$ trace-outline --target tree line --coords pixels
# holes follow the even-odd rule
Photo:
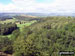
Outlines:
[[[6,24],[0,24],[0,35],[6,35],[11,34],[16,28],[17,30],[17,25],[16,24],[8,23]]]

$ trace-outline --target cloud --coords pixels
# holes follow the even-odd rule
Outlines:
[[[49,3],[50,2],[46,3],[48,2],[44,3],[46,2],[42,3],[44,2],[39,3],[35,0],[12,0],[12,3],[11,3],[7,5],[5,5],[0,3],[0,12],[36,12],[40,13],[38,12],[45,13],[70,13],[75,12],[75,5],[74,7],[75,3],[75,0],[54,0],[53,2]]]

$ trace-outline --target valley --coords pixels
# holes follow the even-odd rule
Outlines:
[[[7,18],[2,20],[1,18],[0,23],[0,51],[5,54],[9,54],[13,56],[51,56],[49,55],[54,56],[61,56],[57,54],[61,51],[74,51],[75,49],[75,17],[67,16],[57,16],[41,17],[32,16],[26,15],[28,16],[24,15],[16,15],[11,17],[13,18],[11,19],[7,19]]]

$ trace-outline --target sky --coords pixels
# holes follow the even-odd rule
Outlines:
[[[74,13],[75,11],[75,0],[0,0],[0,12],[16,12],[29,13]]]

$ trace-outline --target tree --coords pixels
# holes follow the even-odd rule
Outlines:
[[[12,41],[7,37],[0,37],[0,51],[2,51],[8,53],[12,53],[13,52],[12,47]]]

